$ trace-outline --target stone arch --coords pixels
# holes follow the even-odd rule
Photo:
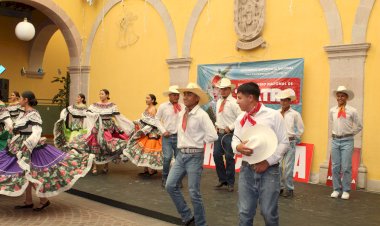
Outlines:
[[[80,34],[72,20],[69,17],[54,1],[50,0],[11,0],[9,1],[17,2],[32,6],[40,11],[50,19],[58,28],[62,33],[65,39],[66,43],[68,47],[70,58],[70,66],[80,66],[81,42],[81,38]]]
[[[70,64],[68,68],[71,77],[70,92],[70,103],[74,103],[76,95],[80,92],[87,92],[86,84],[83,84],[83,72],[81,64],[81,51],[82,43],[81,36],[78,30],[73,22],[63,9],[56,4],[53,0],[10,0],[10,1],[22,3],[31,6],[35,8],[48,17],[58,28],[61,32],[64,38],[68,48],[69,56],[70,60]],[[32,44],[36,46],[35,51],[38,45],[43,46],[43,42],[49,37],[47,37],[40,39],[41,43],[37,43],[38,39]],[[39,53],[30,53],[30,57],[34,55]]]
[[[161,0],[146,0],[146,2],[150,4],[158,13],[161,17],[163,21],[168,35],[169,49],[170,54],[169,58],[177,58],[178,51],[177,46],[177,42],[175,30],[170,16],[165,6]],[[95,37],[97,31],[101,23],[104,16],[115,6],[123,0],[109,0],[106,4],[97,17],[94,23],[86,45],[85,54],[84,65],[90,65],[91,51],[92,47]]]
[[[339,12],[336,4],[335,1],[327,0],[320,0],[320,3],[323,9],[330,37],[330,44],[343,44],[343,35],[342,24]]]
[[[37,30],[36,35],[32,42],[30,47],[29,58],[29,64],[28,71],[35,72],[40,68],[42,68],[43,60],[46,48],[50,40],[53,35],[58,29],[58,28],[53,22],[49,20],[39,26],[36,30]]]
[[[185,58],[190,57],[190,51],[192,39],[195,27],[198,21],[200,15],[202,11],[208,2],[208,0],[198,0],[193,10],[189,21],[186,29],[183,43],[182,50],[182,56]]]
[[[366,41],[367,28],[370,15],[374,5],[375,1],[376,0],[361,0],[356,12],[355,20],[352,31],[352,37],[351,42],[354,43],[365,43]]]

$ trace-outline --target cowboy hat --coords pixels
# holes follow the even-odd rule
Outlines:
[[[198,104],[201,105],[207,104],[210,100],[209,97],[197,84],[193,83],[189,83],[186,87],[187,88],[178,88],[178,91],[181,93],[187,92],[191,92],[197,95],[200,99]]]
[[[222,78],[216,85],[217,88],[225,88],[229,87],[233,90],[235,87],[235,85],[231,83],[230,79],[226,78]]]
[[[294,101],[296,98],[295,92],[291,89],[289,88],[284,90],[283,90],[276,95],[276,98],[280,100],[289,98],[292,101]]]
[[[348,100],[352,100],[354,98],[354,94],[353,91],[352,91],[348,89],[344,86],[338,86],[338,88],[337,89],[333,91],[334,96],[336,96],[337,93],[344,93],[348,95]]]
[[[179,88],[178,85],[173,85],[169,87],[167,91],[163,92],[164,97],[165,96],[169,96],[168,95],[173,93],[176,94],[177,94],[181,93],[177,90]]]
[[[257,124],[253,126],[248,128],[244,131],[241,141],[249,141],[244,145],[254,150],[252,156],[246,156],[247,161],[251,164],[257,163],[267,159],[276,151],[278,143],[277,137],[273,130],[267,126],[261,125],[262,124]]]

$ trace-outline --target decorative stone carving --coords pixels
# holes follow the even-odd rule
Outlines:
[[[234,15],[234,21],[235,31],[239,37],[236,45],[238,49],[248,50],[253,49],[259,46],[264,46],[265,42],[261,35],[263,29],[265,16],[265,0],[235,0]]]

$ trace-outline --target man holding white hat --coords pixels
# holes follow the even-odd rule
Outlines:
[[[246,226],[253,225],[253,220],[256,212],[257,204],[260,203],[260,208],[266,225],[274,226],[279,224],[278,201],[280,190],[280,177],[279,162],[286,151],[289,144],[286,128],[283,118],[278,111],[268,108],[259,102],[260,92],[259,86],[256,83],[250,82],[239,86],[237,92],[237,102],[243,112],[237,119],[235,125],[234,136],[232,140],[232,147],[235,153],[242,153],[242,164],[239,177],[239,210],[240,226]],[[272,131],[275,135],[261,136],[261,130],[251,132],[257,124],[259,129],[263,126]]]
[[[177,145],[177,126],[179,122],[179,114],[185,107],[183,104],[178,102],[179,98],[179,93],[177,84],[169,87],[168,91],[166,91],[162,94],[169,97],[169,101],[162,103],[159,107],[157,112],[156,117],[160,122],[159,129],[162,134],[162,140],[163,160],[162,183],[162,187],[165,187],[166,181],[169,173],[171,160],[172,160],[174,154],[174,158],[176,157],[178,152]]]
[[[231,145],[232,138],[233,132],[235,126],[234,124],[236,119],[241,113],[240,106],[236,103],[236,99],[231,95],[235,87],[228,78],[222,78],[216,86],[219,90],[221,98],[218,99],[216,107],[216,121],[215,125],[217,130],[218,136],[218,140],[214,144],[214,150],[213,155],[214,159],[219,182],[216,186],[217,190],[227,185],[227,189],[230,193],[234,190],[235,174],[235,163],[234,154]],[[226,164],[224,163],[223,154],[225,157]]]
[[[280,162],[281,176],[281,185],[280,196],[292,198],[294,189],[293,176],[294,165],[295,161],[295,157],[296,145],[304,131],[304,126],[302,118],[299,112],[292,109],[290,105],[292,101],[296,100],[295,94],[293,90],[289,88],[282,91],[275,97],[280,100],[281,108],[278,110],[284,118],[287,130],[287,134],[289,139],[290,145],[287,151]]]
[[[209,99],[208,95],[195,83],[189,83],[186,88],[179,88],[178,91],[183,94],[183,100],[186,107],[185,110],[181,111],[179,116],[178,133],[178,149],[180,150],[177,155],[176,160],[169,173],[166,184],[166,189],[171,197],[185,225],[193,225],[202,226],[206,225],[205,211],[200,191],[201,174],[203,169],[204,153],[204,145],[215,141],[218,137],[213,124],[207,113],[199,106],[208,103]],[[189,192],[194,210],[194,216],[186,203],[182,193],[177,184],[187,173]]]
[[[332,198],[338,198],[342,190],[343,192],[341,198],[346,200],[349,199],[349,194],[352,177],[352,156],[354,148],[354,135],[358,134],[362,129],[362,124],[356,109],[351,106],[347,105],[347,100],[352,100],[355,94],[344,86],[340,86],[332,92],[336,96],[338,105],[330,109],[330,114],[329,116],[332,129],[331,155],[332,161],[332,167],[333,191],[331,195]],[[341,171],[343,176],[341,181]]]

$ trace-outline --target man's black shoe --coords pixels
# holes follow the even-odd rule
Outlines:
[[[294,190],[287,190],[286,192],[285,190],[281,196],[287,198],[293,198],[293,194],[294,196],[293,191]]]
[[[191,219],[184,223],[184,226],[188,226],[195,225],[195,220],[193,216]]]
[[[215,187],[216,188],[222,188],[223,186],[227,186],[228,185],[227,182],[222,182],[218,183]]]

